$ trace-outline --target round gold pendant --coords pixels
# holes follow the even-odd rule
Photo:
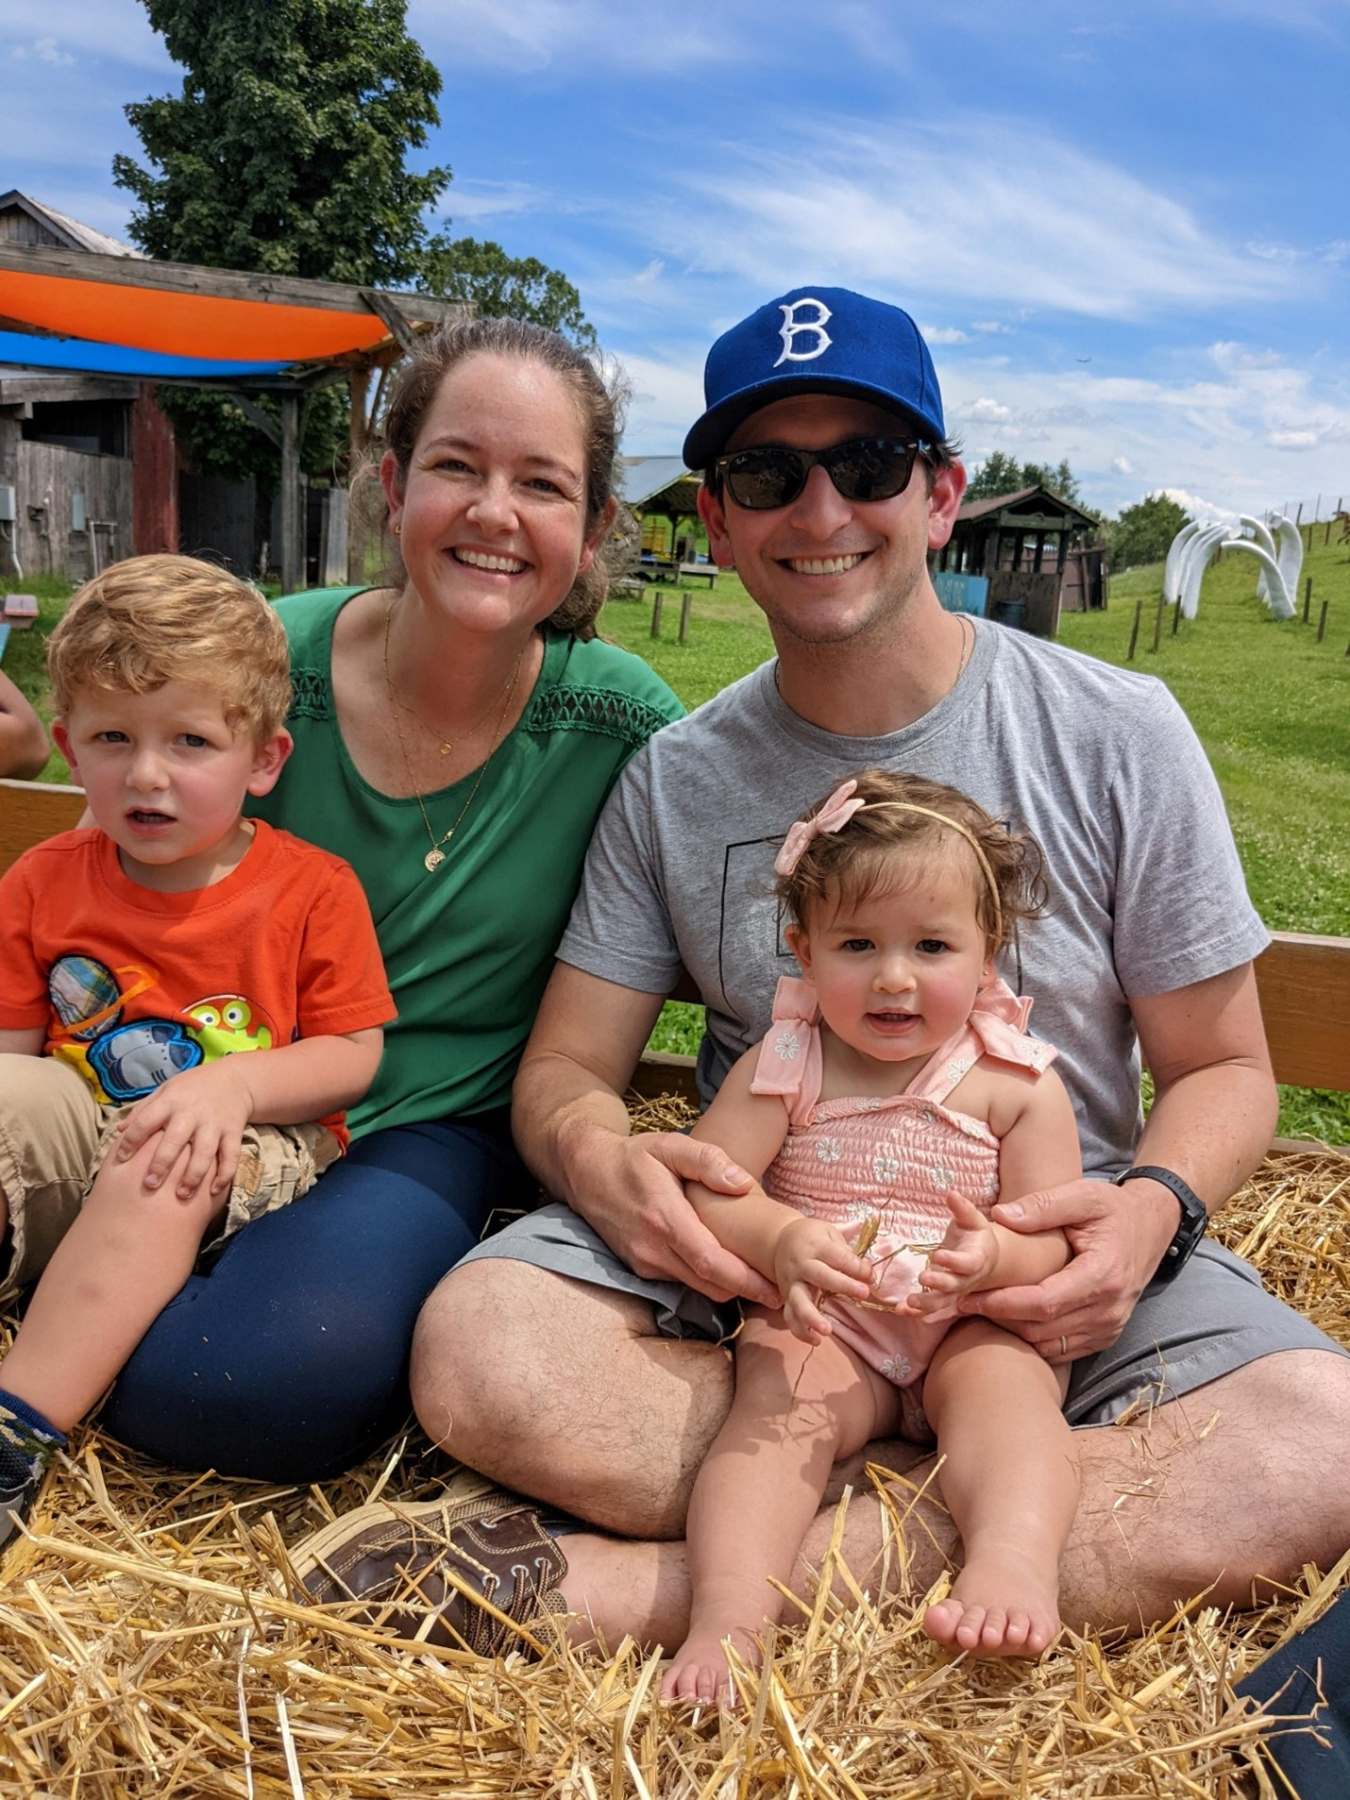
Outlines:
[[[446,858],[443,852],[439,847],[432,847],[424,857],[424,864],[428,872],[434,872]]]

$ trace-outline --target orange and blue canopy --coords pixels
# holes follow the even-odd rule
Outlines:
[[[239,380],[281,378],[298,366],[356,362],[390,342],[390,311],[406,322],[431,320],[458,309],[417,294],[377,294],[356,287],[63,250],[0,245],[0,363],[155,379]]]

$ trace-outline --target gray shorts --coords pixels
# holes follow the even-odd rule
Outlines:
[[[1264,1289],[1255,1269],[1207,1238],[1173,1282],[1145,1292],[1117,1342],[1110,1349],[1074,1363],[1064,1412],[1073,1426],[1109,1425],[1135,1403],[1156,1404],[1175,1399],[1264,1356],[1290,1350],[1310,1349],[1346,1354],[1342,1347]],[[563,1203],[553,1203],[510,1224],[471,1250],[462,1262],[498,1257],[521,1261],[606,1289],[632,1295],[652,1304],[660,1334],[717,1342],[730,1335],[740,1315],[736,1304],[720,1305],[676,1282],[644,1280],[627,1267],[581,1217]]]

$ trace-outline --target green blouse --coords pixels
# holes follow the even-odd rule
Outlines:
[[[386,1031],[384,1058],[370,1093],[347,1113],[354,1137],[386,1126],[482,1111],[505,1104],[576,891],[592,828],[618,773],[649,737],[684,711],[678,699],[640,659],[609,644],[546,630],[542,670],[523,716],[492,758],[473,803],[434,873],[423,866],[430,840],[416,798],[391,798],[372,787],[357,771],[338,729],[330,681],[332,633],[338,612],[360,589],[330,589],[290,596],[277,605],[290,640],[294,699],[287,723],[296,745],[277,787],[248,810],[345,858],[354,867],[370,903],[399,1017]],[[479,775],[422,798],[436,834],[453,824]]]

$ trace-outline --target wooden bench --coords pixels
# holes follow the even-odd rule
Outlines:
[[[1270,948],[1257,960],[1256,970],[1263,1017],[1277,1080],[1286,1084],[1342,1091],[1350,1090],[1350,939],[1277,933]],[[0,779],[0,873],[29,846],[76,824],[84,809],[84,792],[79,788]],[[633,1081],[634,1090],[648,1098],[672,1092],[697,1101],[693,1057],[653,1054],[645,1055]],[[671,997],[696,1002],[700,997],[686,977]]]
[[[714,587],[720,571],[716,565],[710,564],[685,562],[679,565],[678,578],[681,583],[687,580],[706,580],[710,592]]]

